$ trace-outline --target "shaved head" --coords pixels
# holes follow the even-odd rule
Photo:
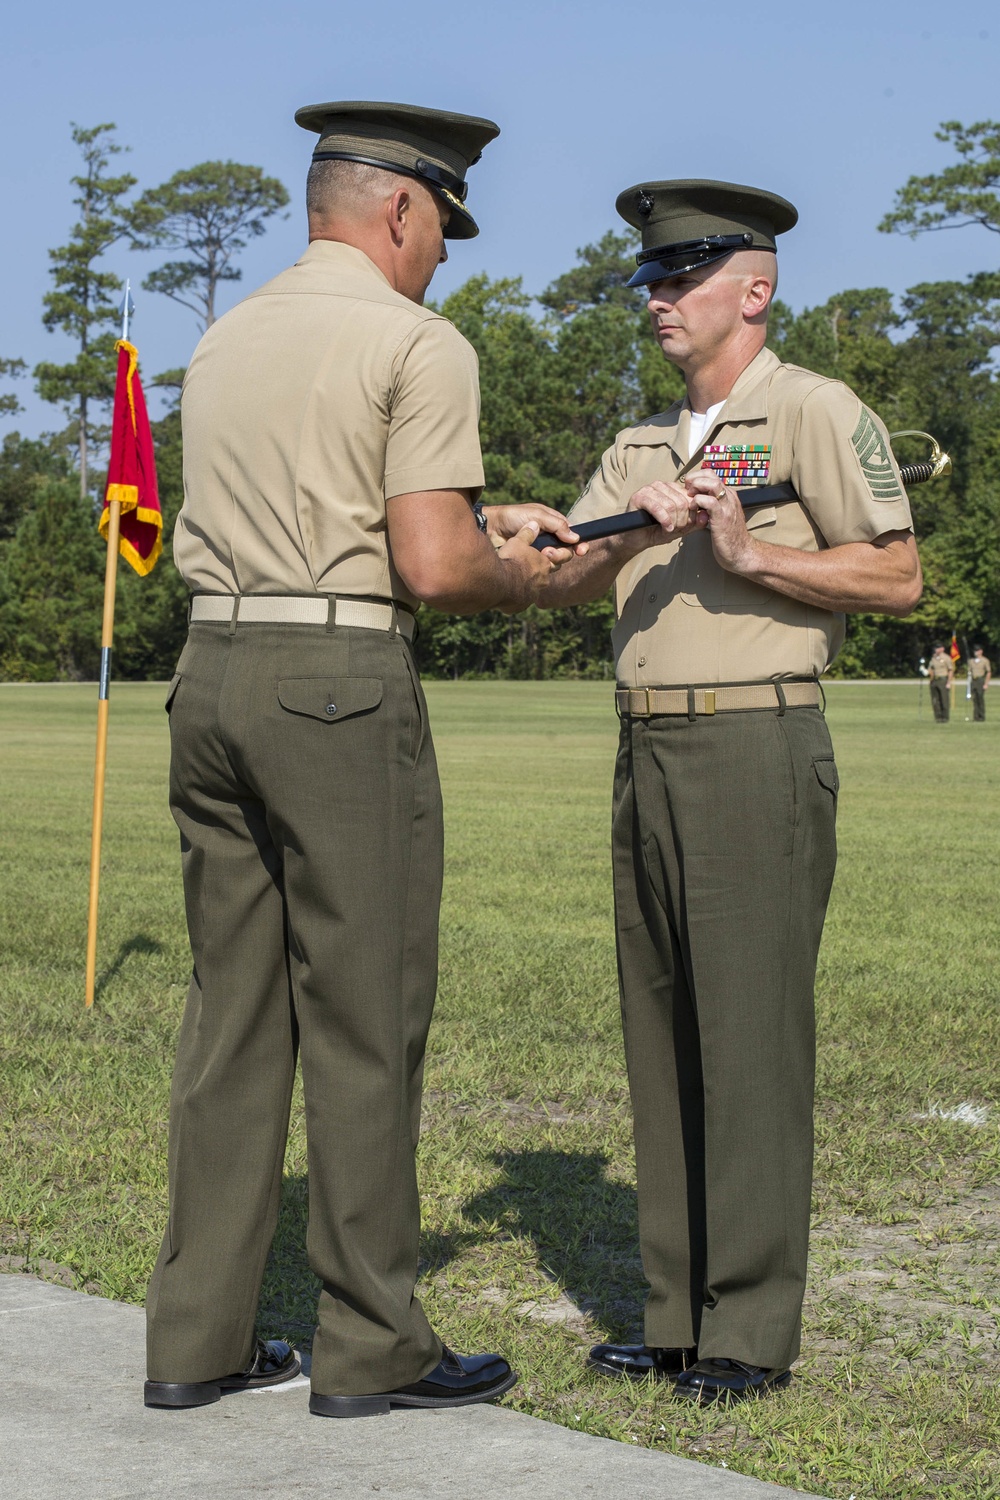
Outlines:
[[[308,172],[306,193],[310,241],[325,240],[351,245],[368,256],[395,289],[410,300],[421,304],[436,267],[447,259],[444,235],[451,212],[449,204],[421,181],[405,173],[358,162],[332,158],[314,161]]]
[[[768,312],[777,290],[778,278],[777,258],[774,251],[756,248],[734,252],[719,268],[718,274],[741,283],[746,290],[755,282],[766,280],[770,286],[770,293],[763,309],[757,316],[766,322]]]
[[[367,219],[401,187],[414,192],[421,186],[411,178],[379,167],[342,160],[322,160],[311,163],[306,181],[306,205],[311,223],[321,224],[333,221],[354,221]]]

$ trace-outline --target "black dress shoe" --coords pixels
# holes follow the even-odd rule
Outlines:
[[[310,1398],[310,1413],[323,1416],[346,1418],[385,1414],[399,1408],[447,1408],[495,1400],[517,1382],[517,1375],[501,1357],[491,1354],[460,1357],[445,1347],[440,1363],[419,1381],[387,1393],[350,1396],[326,1396],[314,1392]]]
[[[592,1347],[587,1363],[590,1368],[615,1377],[640,1380],[652,1375],[658,1378],[675,1379],[697,1359],[697,1350],[693,1348],[665,1348],[640,1345],[624,1345],[604,1343]]]
[[[708,1358],[699,1360],[677,1378],[676,1392],[702,1405],[718,1403],[732,1403],[760,1398],[788,1385],[792,1377],[789,1369],[771,1369],[728,1358]]]
[[[242,1371],[213,1381],[174,1383],[146,1380],[144,1388],[144,1404],[148,1407],[182,1408],[206,1405],[219,1401],[225,1392],[262,1388],[283,1383],[297,1376],[301,1369],[301,1358],[287,1343],[277,1340],[257,1340],[253,1361]]]

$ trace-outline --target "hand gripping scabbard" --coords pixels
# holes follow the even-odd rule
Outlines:
[[[573,526],[581,541],[590,541],[658,524],[653,516],[642,510],[624,512]],[[924,437],[933,445],[929,461],[900,466],[900,476],[905,486],[913,486],[950,473],[952,468],[950,458],[931,435],[917,430],[908,430],[890,435],[894,438],[913,436]],[[780,484],[735,490],[741,504],[745,508],[763,505],[773,505],[798,500],[792,484]],[[537,549],[565,546],[554,534],[542,531],[532,544]]]

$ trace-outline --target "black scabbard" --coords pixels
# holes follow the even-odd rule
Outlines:
[[[573,528],[581,541],[589,541],[623,533],[634,529],[659,524],[647,512],[639,510],[620,513],[577,525]],[[736,492],[742,506],[746,508],[767,504],[772,505],[797,500],[798,496],[790,483],[741,489]],[[934,463],[918,463],[900,466],[900,476],[905,487],[923,483],[937,475]],[[566,546],[551,533],[540,533],[532,545],[537,549],[553,546]]]
[[[575,525],[573,529],[582,541],[589,541],[623,533],[634,529],[660,524],[648,512],[641,510],[624,512]],[[797,500],[796,492],[790,484],[741,489],[736,492],[742,506],[748,508],[760,505],[772,505]],[[568,545],[561,542],[551,533],[540,533],[532,545],[537,549],[553,546],[558,547]]]

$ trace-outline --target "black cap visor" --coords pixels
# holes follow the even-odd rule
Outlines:
[[[422,181],[429,188],[443,198],[451,211],[449,220],[443,231],[444,239],[471,239],[479,234],[478,226],[464,205],[468,190],[467,183],[435,163],[419,158],[412,169],[391,161],[348,152],[316,150],[313,155],[312,161],[343,160],[375,167]]]
[[[738,250],[754,248],[754,236],[749,233],[715,235],[678,244],[655,247],[641,251],[636,256],[637,270],[626,285],[636,287],[667,279],[694,269],[710,265]],[[769,245],[758,248],[774,248]]]

